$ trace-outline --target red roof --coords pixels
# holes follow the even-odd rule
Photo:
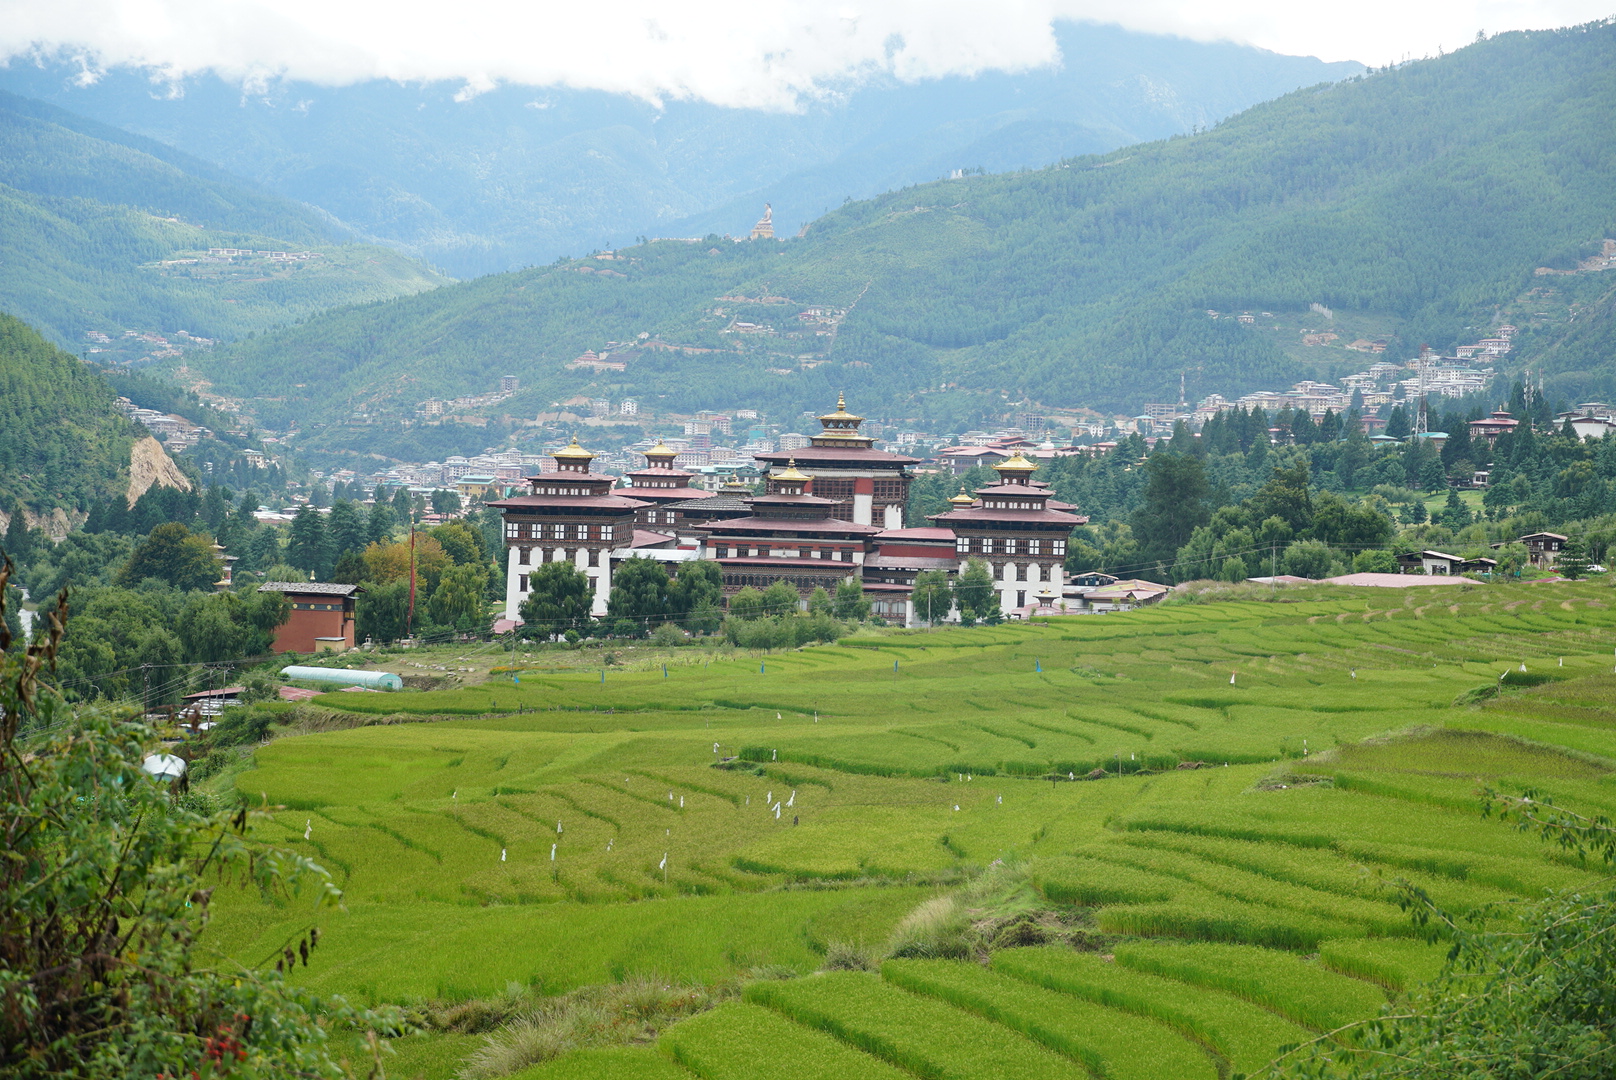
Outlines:
[[[833,518],[807,519],[772,519],[760,517],[746,517],[695,525],[695,529],[713,533],[738,531],[827,532],[854,533],[867,535],[881,532],[877,527]]]
[[[872,449],[851,447],[846,448],[810,446],[794,450],[754,454],[754,460],[783,464],[793,459],[800,465],[817,463],[824,465],[831,465],[836,462],[879,464],[899,466],[918,463],[921,459]]]
[[[487,503],[489,507],[504,508],[537,507],[559,507],[582,510],[595,509],[612,509],[633,510],[649,505],[645,501],[613,495],[573,496],[541,496],[525,495]]]
[[[859,565],[848,561],[840,561],[821,559],[759,557],[721,557],[714,560],[725,566],[752,566],[765,567],[820,568],[844,570],[848,576],[858,573]]]
[[[688,487],[662,488],[647,488],[632,486],[631,487],[614,489],[614,494],[623,497],[652,501],[681,501],[708,498],[718,494],[712,491]]]
[[[963,524],[989,524],[995,521],[1059,524],[1075,526],[1087,523],[1088,517],[1054,510],[1006,510],[972,507],[948,512],[934,516],[932,520],[940,522],[959,522]]]
[[[673,542],[678,538],[674,535],[656,532],[648,530],[634,529],[631,547],[637,548],[654,546]]]
[[[884,530],[876,536],[876,541],[891,541],[906,540],[917,541],[928,540],[952,542],[956,539],[953,531],[946,528],[924,527]]]
[[[792,494],[775,493],[767,495],[753,497],[750,501],[753,505],[759,504],[780,505],[786,506],[799,505],[810,507],[836,505],[841,501],[808,494]]]
[[[199,692],[183,696],[183,700],[189,701],[236,696],[244,692],[244,686],[235,686],[222,689]]]
[[[575,481],[593,481],[598,482],[605,481],[615,484],[619,478],[615,476],[569,470],[558,470],[553,472],[545,472],[530,475],[524,478],[530,482],[544,482],[549,483]]]

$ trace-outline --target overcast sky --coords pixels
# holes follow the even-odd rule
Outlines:
[[[1055,19],[1088,19],[1204,40],[1232,40],[1286,53],[1379,65],[1456,49],[1474,40],[1477,33],[1570,25],[1616,14],[1616,0],[1357,0],[1347,4],[1302,0],[931,0],[461,0],[0,0],[0,54],[15,63],[37,55],[83,57],[88,69],[121,65],[143,66],[170,84],[206,70],[246,83],[283,77],[337,85],[375,78],[462,81],[468,94],[503,83],[601,89],[652,98],[693,97],[724,105],[787,108],[825,86],[881,70],[909,80],[992,69],[1019,70],[1059,62],[1051,25]]]

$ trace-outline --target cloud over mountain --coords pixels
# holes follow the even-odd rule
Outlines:
[[[1607,0],[1444,0],[1412,6],[1397,0],[1363,0],[1353,5],[1298,5],[1288,0],[1235,0],[1218,6],[1184,0],[1138,0],[1126,5],[1090,0],[874,0],[833,4],[807,0],[778,0],[763,4],[726,0],[670,5],[660,0],[611,0],[584,4],[503,0],[55,0],[0,0],[0,57],[78,56],[89,79],[102,67],[135,66],[176,89],[185,76],[207,71],[252,86],[284,77],[336,86],[373,79],[463,82],[468,96],[502,83],[596,89],[653,99],[684,98],[737,107],[791,108],[804,99],[877,74],[909,81],[989,70],[1020,71],[1061,61],[1052,24],[1059,19],[1091,20],[1203,39],[1230,39],[1284,52],[1379,63],[1465,44],[1477,31],[1550,26],[1599,17]]]

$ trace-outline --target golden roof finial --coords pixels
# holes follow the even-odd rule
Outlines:
[[[993,468],[1003,476],[1016,475],[1024,479],[1039,468],[1037,464],[1026,458],[1021,449],[1017,448],[1011,457],[994,465]]]
[[[812,476],[801,472],[796,468],[794,456],[788,460],[788,467],[782,472],[774,474],[772,479],[802,482],[806,482],[812,479]]]
[[[573,436],[568,446],[555,452],[550,456],[562,460],[592,460],[596,455],[581,447],[576,436]]]
[[[951,504],[958,506],[969,506],[976,502],[974,498],[966,493],[963,482],[962,481],[959,493],[948,500]]]

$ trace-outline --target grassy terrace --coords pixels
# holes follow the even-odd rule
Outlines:
[[[346,890],[346,911],[323,918],[319,956],[296,980],[363,999],[415,1003],[492,999],[524,986],[548,995],[646,977],[745,992],[638,1045],[582,1050],[520,1073],[523,1077],[760,1077],[795,1059],[807,1075],[1221,1077],[1258,1071],[1280,1047],[1376,1011],[1392,994],[1435,971],[1442,949],[1421,942],[1381,881],[1404,877],[1456,911],[1595,880],[1567,856],[1478,813],[1478,787],[1535,788],[1576,809],[1615,813],[1616,594],[1600,583],[1281,593],[1291,602],[1225,602],[971,630],[883,634],[767,657],[692,648],[598,669],[531,658],[521,677],[432,692],[325,695],[318,703],[385,723],[277,740],[259,749],[235,786],[280,807],[261,828],[268,838],[316,856]],[[309,922],[304,907],[221,894],[212,943],[255,962]],[[452,1077],[483,1039],[448,1034],[404,1039],[394,1076]],[[829,957],[862,957],[864,970],[816,974]]]

